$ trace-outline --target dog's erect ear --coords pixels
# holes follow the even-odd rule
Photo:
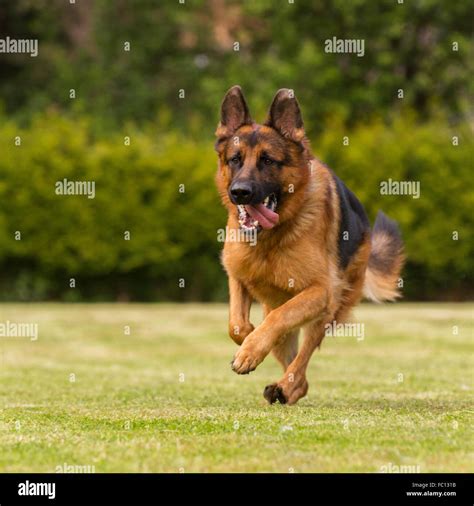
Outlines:
[[[293,90],[289,89],[280,89],[275,96],[271,105],[265,125],[273,127],[285,137],[297,142],[300,142],[305,136],[304,126],[299,106],[295,96]]]
[[[231,135],[240,127],[244,125],[252,125],[252,120],[248,108],[240,87],[236,85],[231,88],[226,94],[222,103],[221,110],[221,120],[216,132],[216,136],[221,137],[226,137]]]

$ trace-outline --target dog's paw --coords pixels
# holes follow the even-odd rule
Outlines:
[[[261,361],[255,356],[247,351],[242,347],[235,355],[231,363],[232,370],[238,374],[247,374],[255,370]]]
[[[276,384],[267,385],[264,390],[263,394],[266,400],[271,404],[275,403],[277,401],[283,404],[287,404],[287,399],[284,394],[282,389],[279,385],[275,383]]]
[[[305,376],[298,374],[295,376],[292,374],[286,375],[278,382],[267,386],[264,391],[264,397],[271,405],[277,401],[283,404],[293,405],[300,399],[306,395],[308,391],[308,383]]]

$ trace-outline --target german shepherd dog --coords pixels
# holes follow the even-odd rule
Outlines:
[[[222,262],[228,275],[230,297],[229,334],[240,347],[231,364],[233,370],[240,375],[253,371],[271,351],[283,367],[284,375],[279,381],[266,387],[263,394],[269,403],[294,404],[308,392],[306,370],[313,351],[321,345],[328,325],[345,321],[349,317],[351,308],[364,296],[374,301],[392,300],[399,296],[398,281],[404,260],[402,240],[396,223],[379,211],[372,231],[362,204],[336,175],[312,155],[298,104],[292,90],[280,89],[275,96],[264,124],[257,124],[252,120],[240,87],[235,85],[226,94],[221,107],[221,120],[216,131],[217,141],[215,145],[219,160],[216,182],[222,201],[228,212],[227,231],[241,232],[244,238],[254,233],[258,240],[226,241],[222,255]],[[256,329],[249,320],[250,307],[254,299],[263,305],[264,320]],[[301,327],[304,331],[304,339],[298,351],[298,334]]]

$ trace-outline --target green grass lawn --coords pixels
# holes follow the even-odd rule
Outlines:
[[[95,466],[95,472],[379,472],[383,466],[396,471],[396,466],[417,466],[420,472],[466,472],[474,470],[472,447],[472,304],[400,304],[384,306],[363,305],[355,312],[356,320],[365,324],[365,338],[360,341],[352,337],[326,338],[320,351],[315,352],[308,372],[309,394],[295,406],[267,405],[262,395],[265,386],[281,377],[280,367],[271,355],[249,376],[239,376],[232,372],[229,364],[236,347],[227,335],[227,305],[174,304],[138,305],[112,304],[1,304],[0,322],[36,322],[39,326],[39,340],[0,337],[0,472],[55,472],[60,465]],[[260,312],[257,307],[253,320],[259,322]],[[123,333],[128,324],[130,335]]]

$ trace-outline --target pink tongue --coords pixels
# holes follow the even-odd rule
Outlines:
[[[262,228],[266,229],[270,229],[274,227],[278,223],[279,219],[279,215],[275,212],[269,209],[263,204],[261,203],[255,206],[249,205],[245,205],[245,208],[248,213],[253,219],[258,221]]]

